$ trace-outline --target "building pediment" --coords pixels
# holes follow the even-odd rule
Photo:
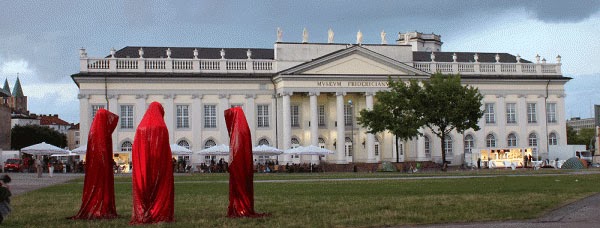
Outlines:
[[[326,55],[309,62],[302,64],[280,72],[283,75],[287,74],[296,75],[384,75],[416,75],[425,76],[429,74],[398,61],[359,46],[355,46]]]

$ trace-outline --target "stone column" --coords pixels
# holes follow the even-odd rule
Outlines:
[[[169,140],[170,142],[174,142],[174,135],[175,127],[174,125],[175,121],[175,117],[174,108],[175,110],[174,103],[174,95],[172,94],[168,94],[163,96],[164,102],[165,119],[165,123],[169,132]]]
[[[120,108],[118,104],[118,95],[108,95],[109,102],[108,109],[111,112],[116,114],[120,116],[121,115],[120,110]],[[112,147],[114,152],[120,151],[120,147],[118,145],[119,143],[118,138],[120,130],[120,120],[114,132],[111,136],[112,136]]]
[[[293,93],[291,92],[284,92],[280,95],[282,95],[283,126],[282,125],[283,135],[282,142],[283,148],[280,149],[286,150],[290,148],[291,144],[291,114],[290,97],[291,97]],[[284,155],[286,156],[283,156],[284,163],[283,164],[290,162],[290,158],[289,155]]]
[[[565,94],[561,94],[556,96],[557,97],[556,104],[556,117],[558,126],[562,126],[559,129],[558,136],[557,141],[558,139],[558,145],[567,145],[567,139],[565,126],[566,126],[565,101]],[[600,138],[598,138],[597,141],[600,142]]]
[[[202,141],[202,130],[203,118],[202,120],[203,112],[202,114],[203,108],[203,104],[202,100],[203,96],[202,94],[192,94],[192,104],[190,118],[191,116],[192,139],[191,146],[193,151],[197,151],[203,148]]]
[[[137,130],[137,127],[141,121],[144,115],[147,108],[146,105],[146,100],[148,96],[149,95],[143,94],[140,94],[136,95],[136,103],[134,108],[135,118],[135,127]]]
[[[256,111],[255,102],[256,95],[254,94],[247,94],[246,97],[246,108],[245,112],[250,131],[251,133],[252,145],[255,146],[257,145],[256,138],[255,130],[256,128],[256,119],[255,115]]]
[[[506,113],[505,100],[505,96],[503,95],[497,95],[498,100],[497,105],[497,109],[495,110],[496,120],[496,126],[498,126],[497,145],[500,148],[506,148],[508,147],[506,137],[507,139],[506,128],[501,126],[506,126]]]
[[[425,152],[425,145],[424,136],[419,136],[421,137],[417,137],[416,142],[415,150],[417,153],[417,161],[427,161],[427,158]],[[423,134],[424,130],[425,129],[421,128],[418,131]]]
[[[229,137],[224,117],[224,111],[230,108],[229,105],[229,99],[230,95],[228,94],[219,94],[219,108],[217,112],[217,129],[219,129],[220,135],[220,139],[218,140],[221,142],[216,144],[222,144],[229,145]]]
[[[366,142],[367,159],[367,163],[376,163],[374,147],[375,139],[374,134],[368,133],[366,135]],[[366,97],[366,109],[368,110],[372,110],[373,108],[373,97],[374,93],[372,92],[369,92],[365,93]]]
[[[89,104],[89,100],[90,96],[86,94],[78,94],[78,98],[80,103],[80,145],[83,146],[87,144],[87,141],[91,123],[91,116],[89,112],[91,108]]]
[[[527,100],[526,102],[527,95],[518,95],[517,114],[519,129],[518,143],[518,147],[523,148],[529,147],[528,146],[528,137],[527,126],[528,124],[527,119],[528,121],[527,112]]]
[[[546,102],[545,95],[539,95],[538,98],[537,106],[539,106],[537,116],[538,114],[538,123],[540,127],[540,131],[538,134],[538,155],[542,156],[543,159],[548,158],[548,150],[547,152],[548,144],[548,133],[547,129],[548,125],[547,123]]]
[[[317,99],[320,94],[319,92],[311,92],[310,94],[309,92],[310,102],[310,127],[311,145],[317,146],[318,147],[318,115],[318,106]],[[311,155],[311,163],[315,163],[319,160],[317,155],[313,155],[312,157]]]
[[[336,154],[337,152],[336,160],[336,164],[347,164],[345,153],[345,131],[344,108],[344,96],[347,94],[344,92],[336,92],[336,111],[337,129]]]

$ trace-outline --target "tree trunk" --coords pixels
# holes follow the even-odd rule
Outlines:
[[[395,139],[396,139],[395,143],[396,151],[396,156],[397,154],[396,158],[397,156],[396,162],[399,163],[399,151],[398,140],[398,136],[396,136]]]
[[[441,141],[441,145],[442,163],[442,171],[447,171],[447,164],[446,159],[445,146],[446,148],[445,141],[445,137],[446,135],[443,131],[442,133]]]

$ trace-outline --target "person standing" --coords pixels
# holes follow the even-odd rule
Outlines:
[[[43,167],[42,164],[41,157],[39,154],[35,160],[36,169],[38,178],[41,178],[42,176]]]
[[[174,221],[174,182],[172,158],[169,142],[169,135],[168,130],[164,121],[164,108],[157,102],[152,102],[141,121],[136,131],[133,145],[132,156],[132,162],[135,164],[132,176],[132,189],[133,207],[130,225],[145,224]]]

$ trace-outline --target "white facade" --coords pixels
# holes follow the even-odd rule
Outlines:
[[[452,133],[450,142],[452,153],[446,157],[453,165],[462,164],[465,153],[465,139],[473,140],[472,150],[487,148],[535,147],[542,156],[547,153],[547,144],[566,145],[564,85],[569,79],[560,74],[560,56],[554,65],[538,59],[535,64],[508,54],[484,53],[471,53],[421,52],[412,45],[419,45],[418,40],[405,44],[399,39],[398,44],[356,45],[325,43],[275,43],[274,49],[245,51],[226,49],[217,54],[218,50],[182,48],[127,47],[111,54],[109,58],[89,58],[83,49],[80,54],[81,72],[72,76],[79,87],[81,144],[85,146],[93,112],[101,106],[121,116],[113,137],[114,152],[129,150],[135,134],[135,129],[150,102],[157,101],[163,105],[171,143],[186,144],[195,152],[213,144],[228,144],[228,136],[222,111],[233,106],[243,106],[252,134],[252,144],[266,143],[284,149],[299,145],[318,145],[336,152],[323,158],[328,162],[340,164],[357,163],[377,163],[383,161],[441,161],[440,140],[426,129],[422,130],[426,137],[400,143],[400,151],[395,151],[393,135],[387,133],[367,134],[365,129],[356,123],[356,115],[363,109],[370,109],[377,102],[374,98],[375,93],[387,89],[388,75],[394,78],[427,80],[433,72],[460,74],[464,83],[478,88],[484,96],[482,109],[487,109],[487,115],[480,120],[481,131],[468,131],[463,134]],[[279,162],[315,162],[318,158],[309,156],[298,158],[280,155]],[[422,36],[438,38],[427,43],[431,48],[441,50],[439,36],[433,34]],[[193,157],[193,162],[198,164],[203,158]],[[158,48],[161,54],[149,56],[143,53],[156,53]],[[217,58],[202,58],[209,54]],[[228,52],[235,57],[228,59]]]

